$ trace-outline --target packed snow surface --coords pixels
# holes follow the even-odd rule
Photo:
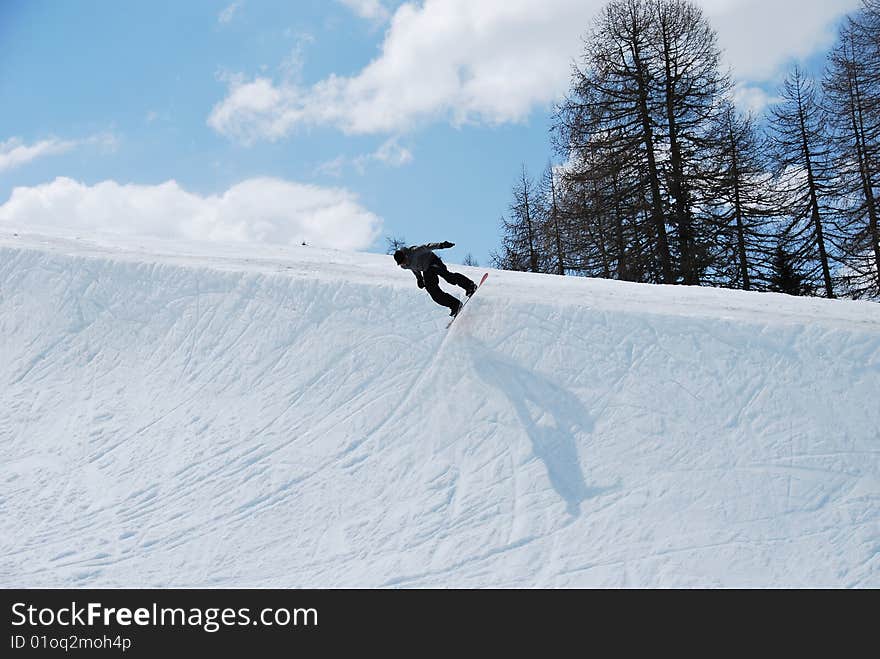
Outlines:
[[[703,288],[654,286],[580,278],[491,271],[488,281],[447,333],[447,315],[387,256],[312,249],[170,244],[106,238],[49,237],[3,230],[0,244],[0,585],[38,587],[880,587],[880,305]],[[484,269],[451,266],[476,279]]]

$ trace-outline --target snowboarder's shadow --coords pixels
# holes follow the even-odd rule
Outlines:
[[[581,469],[577,448],[577,435],[591,432],[593,428],[592,418],[580,400],[570,392],[540,374],[523,368],[504,359],[487,346],[479,344],[472,347],[474,368],[481,379],[505,395],[513,406],[531,441],[535,456],[544,461],[551,484],[566,503],[570,515],[579,515],[581,502],[602,493],[611,488],[588,487]]]

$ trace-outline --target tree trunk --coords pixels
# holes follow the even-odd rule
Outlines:
[[[872,174],[868,160],[866,145],[866,134],[864,124],[863,109],[864,105],[857,76],[854,71],[851,76],[850,95],[851,117],[855,139],[861,180],[868,216],[869,232],[874,254],[878,294],[880,294],[880,228],[878,228],[878,219],[876,201],[873,192]],[[853,49],[853,66],[855,66],[855,54]]]
[[[744,230],[742,214],[742,206],[740,192],[740,174],[738,166],[737,151],[732,123],[730,126],[730,139],[732,162],[732,174],[734,186],[734,207],[737,235],[737,249],[742,280],[743,290],[750,290],[750,279],[748,270]]]
[[[803,106],[800,98],[800,94],[798,90],[798,113],[804,159],[808,182],[811,218],[816,230],[816,235],[825,289],[827,297],[834,298],[833,289],[820,214],[817,191],[813,171],[813,166],[807,136],[806,125]]]
[[[691,225],[684,181],[684,170],[677,130],[677,123],[674,110],[675,90],[671,67],[668,36],[666,26],[660,18],[663,44],[664,69],[665,75],[664,85],[666,117],[669,131],[670,150],[672,173],[670,180],[670,189],[674,202],[674,219],[679,231],[679,246],[681,257],[681,267],[684,285],[698,285],[699,281],[695,260],[693,241],[693,233]]]
[[[564,275],[565,271],[561,236],[558,219],[558,210],[555,185],[555,178],[551,166],[550,173],[552,207],[551,211],[557,252],[557,266],[559,275]]]
[[[643,133],[643,142],[646,152],[649,182],[651,193],[651,219],[657,233],[658,249],[662,273],[663,283],[669,284],[674,283],[674,279],[663,211],[663,205],[659,181],[659,175],[654,150],[654,140],[649,109],[647,103],[648,93],[644,70],[637,46],[634,44],[631,49],[637,71],[638,97],[638,107]]]

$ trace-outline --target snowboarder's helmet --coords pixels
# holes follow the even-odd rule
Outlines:
[[[403,249],[399,249],[394,252],[394,258],[397,264],[401,265],[405,262],[406,258],[405,252]]]

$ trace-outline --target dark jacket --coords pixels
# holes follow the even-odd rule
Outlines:
[[[395,254],[395,259],[402,268],[409,269],[414,272],[421,287],[422,285],[422,273],[427,270],[433,265],[442,263],[441,259],[431,250],[438,249],[445,249],[454,246],[452,242],[445,241],[441,243],[430,243],[424,245],[407,247],[397,251]]]

